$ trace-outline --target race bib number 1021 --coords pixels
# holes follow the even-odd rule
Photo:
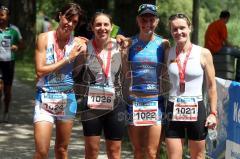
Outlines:
[[[198,102],[196,98],[194,97],[180,97],[182,98],[177,98],[174,103],[173,112],[173,116],[172,121],[197,121],[198,115]]]

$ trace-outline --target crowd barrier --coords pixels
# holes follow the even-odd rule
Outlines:
[[[217,128],[218,136],[216,140],[211,140],[207,138],[206,142],[207,150],[207,156],[214,159],[240,159],[240,83],[235,81],[227,80],[220,78],[216,78],[218,98],[218,126]]]

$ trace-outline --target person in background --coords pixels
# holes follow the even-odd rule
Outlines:
[[[19,50],[20,48],[20,44],[21,40],[16,30],[12,29],[9,25],[9,12],[8,8],[4,6],[0,6],[0,79],[0,100],[3,92],[4,97],[3,100],[4,106],[2,122],[8,122],[9,120],[9,110],[12,94],[12,85],[14,76],[15,56],[15,52]]]
[[[53,30],[52,25],[48,17],[46,16],[44,16],[43,25],[43,32],[47,32],[52,30],[52,28]]]
[[[74,61],[76,57],[86,51],[86,46],[85,42],[79,38],[73,37],[73,31],[77,24],[81,21],[82,13],[82,9],[78,4],[72,3],[68,3],[57,13],[56,19],[59,23],[57,29],[49,32],[42,33],[38,36],[36,44],[35,57],[37,81],[36,89],[34,118],[33,116],[34,123],[34,128],[35,150],[34,159],[44,159],[48,158],[48,154],[53,126],[54,122],[56,126],[55,153],[55,158],[68,158],[68,145],[70,141],[72,128],[77,108],[77,103],[73,87],[74,83],[73,78]]]
[[[226,10],[223,11],[222,10],[219,16],[219,19],[211,23],[208,27],[205,34],[205,42],[204,46],[211,51],[212,54],[223,53],[229,52],[229,53],[233,51],[234,53],[234,49],[228,40],[228,33],[226,24],[227,24],[230,18],[230,12]]]
[[[20,49],[24,49],[25,47],[25,46],[22,34],[21,34],[20,30],[17,26],[13,24],[9,24],[9,27],[15,30],[18,34],[20,41],[19,40],[19,45]]]
[[[168,69],[169,79],[172,86],[169,92],[169,96],[166,111],[166,120],[165,132],[168,158],[171,159],[182,158],[185,138],[187,138],[191,158],[205,159],[205,139],[207,135],[207,128],[213,129],[216,128],[217,122],[217,95],[215,78],[215,74],[211,52],[207,49],[191,43],[190,37],[191,29],[191,23],[188,17],[184,14],[178,13],[169,17],[169,25],[171,33],[175,43],[175,46],[171,47],[169,51],[167,66]],[[207,115],[203,101],[202,88],[204,79],[206,79],[208,96],[210,103],[210,114]]]
[[[150,4],[141,4],[138,10],[137,22],[140,32],[135,36],[131,38],[131,44],[126,59],[129,63],[128,70],[129,82],[130,86],[128,87],[128,103],[127,108],[129,119],[129,124],[128,128],[129,136],[133,146],[134,154],[134,158],[139,159],[145,158],[154,159],[157,157],[157,152],[159,147],[163,121],[164,105],[161,89],[161,79],[163,64],[166,60],[164,55],[167,51],[169,47],[169,41],[155,34],[155,30],[159,22],[159,19],[157,13],[157,6]]]

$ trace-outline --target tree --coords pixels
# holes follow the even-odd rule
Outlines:
[[[115,0],[114,9],[114,19],[115,23],[121,27],[123,31],[127,36],[131,36],[137,33],[137,28],[136,21],[137,11],[140,4],[146,3],[155,4],[156,2],[156,0],[137,0],[139,1],[133,0]]]
[[[199,23],[199,12],[200,4],[200,0],[195,0],[193,1],[193,5],[192,20],[193,29],[192,36],[192,41],[193,43],[198,44],[198,39]]]
[[[25,52],[33,52],[32,50],[34,49],[35,43],[35,30],[36,12],[36,4],[35,0],[20,0],[16,1],[11,0],[7,1],[9,2],[8,6],[9,6],[11,14],[10,17],[10,22],[18,26],[19,27],[24,39],[26,46]]]

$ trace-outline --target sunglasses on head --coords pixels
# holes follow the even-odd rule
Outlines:
[[[108,14],[108,12],[104,9],[97,9],[95,13],[103,13]]]
[[[185,14],[181,13],[176,13],[178,14],[174,14],[169,17],[169,20],[173,20],[177,18],[180,18],[189,20],[189,19]]]
[[[149,9],[153,11],[156,11],[157,9],[158,8],[154,5],[150,4],[143,4],[139,6],[138,12],[140,12],[145,9]]]
[[[0,10],[4,10],[8,12],[9,14],[9,9],[7,7],[3,6],[2,7],[1,5]]]

